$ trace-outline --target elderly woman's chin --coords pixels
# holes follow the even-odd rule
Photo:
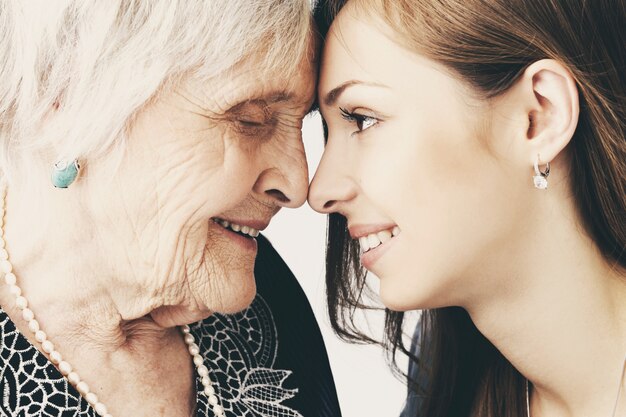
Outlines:
[[[181,266],[173,269],[179,272],[172,272],[179,277],[170,282],[169,289],[160,293],[156,302],[157,307],[150,312],[151,318],[161,327],[171,327],[203,320],[213,313],[231,314],[246,309],[252,302],[256,294],[254,267],[257,250],[256,240],[239,236],[228,236],[228,232],[217,229],[222,227],[210,221],[206,241],[193,244],[187,242],[188,247],[197,247],[194,254],[183,255],[176,263]],[[250,239],[244,243],[239,239]]]
[[[243,252],[235,250],[229,245],[208,249],[210,259],[215,259],[206,270],[207,274],[204,278],[206,285],[202,287],[199,295],[204,299],[211,312],[215,312],[227,314],[238,312],[247,308],[252,302],[256,294],[256,285],[254,271],[256,252]]]
[[[256,286],[254,270],[258,247],[255,238],[241,232],[234,232],[231,228],[220,225],[218,217],[208,223],[207,240],[203,256],[198,265],[199,267],[188,272],[195,281],[198,295],[211,312],[225,313],[225,314],[238,312],[248,307],[252,302],[256,294]]]
[[[208,275],[198,272],[197,276],[187,277],[188,284],[185,292],[189,293],[183,302],[175,302],[170,305],[166,303],[150,312],[150,317],[159,325],[163,327],[172,327],[202,320],[214,313],[232,314],[246,309],[252,302],[257,293],[253,268],[254,264],[254,257],[250,260],[244,259],[233,259],[229,268],[200,268],[212,272]]]

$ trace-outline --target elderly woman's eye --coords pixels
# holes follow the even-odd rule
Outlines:
[[[236,116],[238,121],[244,125],[257,126],[262,125],[267,121],[267,115],[265,110],[259,107],[251,107],[239,111]]]
[[[271,133],[274,125],[274,117],[269,107],[264,103],[253,101],[239,104],[230,109],[231,119],[239,133],[246,135],[253,135],[258,136]]]
[[[265,121],[263,120],[256,120],[243,118],[239,118],[238,122],[245,127],[258,127],[263,125]]]
[[[236,128],[237,132],[243,135],[248,136],[252,136],[260,138],[269,137],[274,132],[274,128],[275,124],[272,120],[259,120],[247,119],[243,118],[236,121]]]

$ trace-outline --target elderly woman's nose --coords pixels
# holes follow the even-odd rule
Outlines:
[[[311,184],[309,190],[308,200],[309,204],[315,211],[326,214],[339,211],[341,205],[346,202],[352,200],[356,195],[356,185],[353,180],[340,169],[342,166],[338,160],[332,161],[325,152]]]
[[[290,208],[296,208],[302,206],[306,200],[307,196],[309,179],[308,174],[308,167],[303,149],[296,154],[287,152],[276,155],[271,167],[262,172],[255,186],[255,190],[271,198],[278,206]]]

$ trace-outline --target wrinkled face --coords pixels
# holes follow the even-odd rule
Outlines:
[[[507,161],[505,144],[498,144],[491,132],[491,114],[487,106],[468,91],[465,85],[438,64],[404,48],[392,40],[393,32],[382,22],[354,12],[349,3],[333,23],[324,48],[318,91],[322,114],[329,131],[325,152],[310,189],[309,202],[314,209],[324,213],[337,212],[347,217],[351,237],[360,241],[363,265],[379,277],[381,299],[390,309],[403,310],[464,304],[469,297],[481,290],[479,269],[489,259],[497,259],[497,254],[511,249],[510,238],[517,233],[526,203],[518,190],[529,190],[527,170]]]
[[[204,82],[188,78],[172,92],[162,95],[139,114],[130,133],[127,153],[115,178],[105,206],[93,207],[98,221],[108,225],[102,239],[121,273],[132,279],[131,288],[152,295],[155,305],[176,306],[166,313],[171,316],[161,322],[177,321],[176,316],[192,317],[199,312],[233,312],[245,308],[256,294],[253,270],[257,248],[254,236],[263,230],[281,207],[298,207],[305,201],[308,187],[308,175],[301,134],[301,124],[313,101],[316,80],[315,63],[305,58],[298,66],[297,75],[286,78],[277,74],[267,74],[260,79],[257,65],[248,63],[223,76]]]

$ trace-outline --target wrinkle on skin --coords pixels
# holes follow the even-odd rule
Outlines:
[[[147,405],[168,415],[185,412],[193,403],[193,364],[176,325],[198,321],[215,312],[236,312],[248,306],[256,293],[254,274],[255,251],[242,249],[211,218],[267,221],[283,207],[298,207],[306,197],[308,178],[301,134],[301,120],[314,102],[316,59],[304,59],[289,77],[271,73],[259,79],[259,66],[239,67],[211,80],[184,79],[172,91],[162,91],[134,117],[125,137],[122,159],[107,156],[85,159],[81,176],[68,190],[53,190],[48,184],[50,160],[33,161],[32,181],[39,182],[37,190],[19,183],[9,185],[5,231],[8,249],[20,286],[50,339],[86,382],[97,381],[97,395],[105,404],[120,405],[110,413],[121,416]],[[0,285],[0,303],[25,336],[30,334],[12,307],[13,297]],[[233,112],[232,107],[245,101],[255,106]],[[156,400],[153,392],[166,392]],[[281,192],[290,201],[281,201]]]
[[[233,312],[246,307],[254,295],[254,254],[242,251],[220,233],[210,218],[216,217],[269,220],[281,207],[282,203],[268,192],[267,183],[281,190],[300,187],[300,196],[306,196],[307,176],[301,133],[302,119],[314,101],[315,65],[309,61],[302,63],[296,75],[286,80],[274,76],[260,81],[255,71],[238,72],[234,69],[228,76],[204,81],[188,78],[171,92],[164,92],[139,112],[129,130],[123,162],[116,171],[114,161],[106,158],[86,162],[89,175],[82,178],[66,193],[70,198],[58,199],[50,208],[76,205],[55,220],[57,224],[46,228],[42,217],[33,222],[58,238],[57,246],[62,249],[71,243],[82,255],[65,263],[60,255],[53,261],[44,256],[20,274],[20,279],[41,276],[41,263],[52,276],[61,276],[67,269],[77,272],[68,288],[84,287],[74,301],[77,333],[67,329],[69,322],[57,327],[44,316],[63,317],[68,306],[52,291],[39,293],[31,288],[33,304],[47,306],[37,310],[43,326],[76,342],[91,339],[90,343],[106,346],[113,340],[124,340],[138,328],[148,324],[144,317],[152,312],[166,326],[195,321],[216,311]],[[268,135],[260,138],[236,127],[236,114],[228,111],[237,103],[258,99],[270,103],[267,110],[276,121],[271,129],[260,129]],[[28,238],[11,251],[15,266],[23,265],[41,245],[31,245]],[[138,324],[117,329],[119,337],[88,336],[90,327],[99,327],[105,335],[115,330],[111,323],[131,323],[136,319]],[[136,332],[141,341],[151,332]],[[103,306],[93,306],[89,300],[101,300]],[[26,202],[29,197],[24,194],[20,197]],[[7,240],[16,241],[13,234]]]

